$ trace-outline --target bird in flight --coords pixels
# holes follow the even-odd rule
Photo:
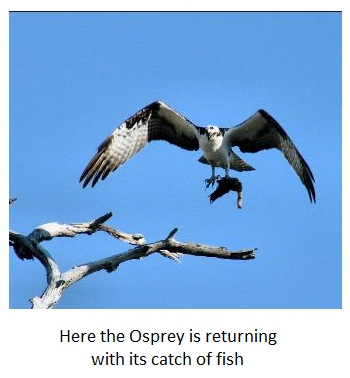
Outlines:
[[[210,125],[206,127],[199,127],[182,115],[161,101],[155,101],[142,109],[126,120],[98,147],[97,152],[85,168],[80,178],[84,188],[91,182],[92,188],[100,179],[104,180],[107,176],[131,158],[151,141],[163,140],[189,151],[202,150],[203,154],[198,161],[211,166],[211,175],[205,182],[207,187],[214,184],[220,177],[215,174],[215,169],[219,167],[225,170],[225,179],[230,180],[230,169],[238,171],[250,171],[255,169],[233,152],[232,147],[238,147],[243,152],[255,153],[262,150],[275,148],[281,151],[300,179],[307,191],[311,202],[316,202],[316,196],[313,183],[314,178],[310,168],[288,135],[275,119],[264,110],[259,110],[246,120],[237,126],[225,128]]]

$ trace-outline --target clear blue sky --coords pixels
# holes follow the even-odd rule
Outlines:
[[[112,274],[99,271],[75,285],[64,294],[56,308],[341,308],[341,13],[11,13],[10,18],[10,195],[19,199],[10,209],[10,228],[27,234],[35,227],[48,222],[81,222],[91,220],[109,211],[115,213],[108,225],[127,232],[142,233],[149,242],[164,238],[174,227],[178,227],[177,239],[237,249],[259,247],[254,261],[233,261],[184,256],[180,265],[157,255],[123,264]],[[125,119],[147,104],[159,98],[199,125],[233,126],[243,121],[260,108],[266,109],[282,124],[312,169],[316,180],[317,204],[310,204],[306,190],[278,150],[242,155],[257,171],[233,174],[243,182],[243,209],[238,211],[235,205],[236,197],[232,193],[210,205],[203,181],[210,176],[210,167],[196,162],[201,153],[183,151],[164,142],[154,142],[95,188],[82,189],[78,182],[80,174],[100,143]],[[127,250],[129,246],[102,234],[50,241],[43,244],[64,269]],[[38,261],[21,261],[10,251],[10,308],[29,308],[28,299],[41,294],[45,283],[45,273]]]

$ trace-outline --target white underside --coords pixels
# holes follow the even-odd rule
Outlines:
[[[225,169],[225,177],[229,178],[230,160],[230,147],[223,143],[223,139],[221,136],[217,137],[213,137],[209,139],[204,135],[199,140],[199,146],[203,151],[203,155],[210,164],[212,168],[212,174],[210,178],[206,180],[207,186],[213,183],[219,177],[215,175],[215,167],[220,167]]]

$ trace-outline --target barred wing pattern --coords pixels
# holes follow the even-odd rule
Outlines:
[[[187,150],[199,150],[198,136],[200,128],[196,126],[183,116],[176,112],[161,101],[156,101],[147,106],[125,121],[104,141],[100,145],[96,154],[91,160],[84,170],[79,180],[83,183],[84,188],[92,181],[92,187],[95,186],[99,179],[104,180],[111,173],[127,161],[144,147],[151,141],[156,140],[163,140]]]
[[[227,161],[231,162],[229,168],[239,171],[255,170],[230,149],[236,146],[243,152],[258,152],[262,150],[275,148],[280,150],[299,177],[307,191],[311,202],[316,202],[316,198],[313,175],[308,165],[288,135],[275,119],[264,110],[259,110],[240,125],[229,128],[220,128],[217,137],[220,144],[208,142],[209,138],[209,131],[214,127],[199,127],[161,101],[156,101],[142,109],[126,120],[99,146],[96,154],[85,168],[80,178],[84,188],[90,183],[94,187],[99,180],[104,180],[108,175],[127,161],[150,142],[156,140],[163,140],[186,150],[198,150],[201,142],[201,146],[206,146],[206,156],[213,156],[214,163],[209,163],[207,158],[201,157],[198,162],[211,165],[213,170],[213,178],[215,166],[227,169]]]
[[[299,177],[301,181],[306,188],[311,202],[316,202],[316,196],[313,183],[314,178],[310,168],[290,138],[285,131],[275,119],[264,110],[258,110],[255,114],[239,125],[228,129],[222,129],[225,137],[232,147],[237,145],[242,152],[257,152],[266,149],[276,148],[280,150]]]

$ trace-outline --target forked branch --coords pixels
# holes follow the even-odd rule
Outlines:
[[[178,261],[183,254],[234,260],[247,260],[255,258],[254,252],[257,248],[235,251],[231,251],[223,247],[218,247],[188,242],[180,242],[174,239],[177,229],[172,230],[165,239],[151,243],[147,243],[141,234],[129,234],[102,224],[112,217],[111,212],[89,222],[67,224],[51,223],[45,224],[36,228],[27,236],[10,231],[10,244],[20,259],[38,259],[46,270],[47,282],[47,287],[42,295],[31,300],[33,308],[53,308],[65,290],[81,279],[95,272],[102,270],[109,272],[115,271],[121,263],[131,260],[144,258],[154,253],[159,253],[165,257]],[[82,234],[90,235],[98,231],[103,231],[120,240],[136,246],[122,253],[109,256],[103,259],[85,263],[70,269],[65,272],[61,272],[59,266],[47,250],[39,244],[43,241],[52,239],[56,237],[72,237]]]

